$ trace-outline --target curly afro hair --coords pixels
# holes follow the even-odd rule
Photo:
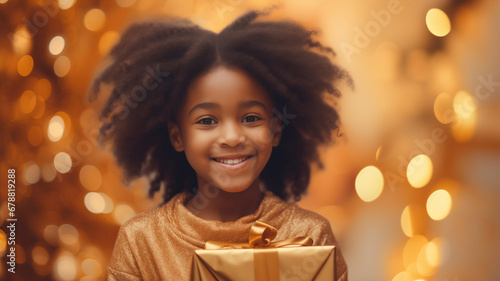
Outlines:
[[[298,201],[310,182],[311,164],[315,163],[322,167],[318,152],[318,146],[332,142],[332,131],[338,129],[339,116],[336,110],[325,101],[326,93],[340,95],[335,83],[344,78],[351,82],[348,74],[329,60],[328,54],[334,55],[333,51],[312,39],[316,32],[306,30],[295,22],[281,21],[255,21],[266,12],[251,11],[238,18],[218,34],[201,28],[187,20],[153,21],[133,24],[124,33],[110,54],[112,61],[96,78],[91,88],[90,101],[94,100],[99,92],[101,83],[111,84],[112,90],[101,114],[100,138],[102,142],[111,141],[118,164],[124,169],[127,182],[142,176],[148,176],[150,183],[150,198],[164,186],[164,204],[179,192],[190,191],[197,187],[196,175],[183,153],[175,151],[169,139],[167,123],[176,119],[178,110],[185,98],[190,82],[203,73],[217,66],[224,66],[241,69],[261,84],[273,100],[275,109],[296,116],[290,120],[283,119],[283,130],[279,146],[274,148],[270,158],[260,176],[267,189],[285,200],[292,198]]]

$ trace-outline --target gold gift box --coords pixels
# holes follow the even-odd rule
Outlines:
[[[335,266],[335,258],[336,250],[335,246],[304,246],[299,247],[260,248],[238,249],[196,250],[194,255],[191,276],[192,281],[217,281],[221,280],[242,281],[276,281],[280,280],[297,281],[307,280],[324,281],[328,281],[337,280]]]

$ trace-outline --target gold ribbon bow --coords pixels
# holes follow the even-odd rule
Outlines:
[[[278,248],[283,247],[306,246],[310,246],[313,244],[313,240],[309,237],[302,236],[280,240],[282,241],[270,242],[277,236],[277,229],[270,225],[260,221],[256,221],[249,231],[249,236],[248,243],[236,243],[217,241],[207,241],[205,244],[205,249],[238,249],[261,248]]]
[[[279,257],[277,248],[285,247],[310,246],[313,244],[313,240],[309,237],[301,236],[274,242],[271,241],[277,236],[277,229],[272,226],[260,221],[256,221],[250,230],[248,243],[236,243],[216,241],[207,241],[205,244],[205,249],[213,250],[218,249],[250,249],[269,248],[269,251],[254,251],[254,272],[255,280],[264,281],[274,281],[279,280]]]

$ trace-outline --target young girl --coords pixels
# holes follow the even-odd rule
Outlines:
[[[111,84],[113,90],[102,114],[104,124],[101,129],[102,137],[112,142],[117,161],[124,168],[128,180],[147,175],[150,180],[150,197],[163,188],[164,204],[158,208],[137,215],[120,228],[108,269],[108,280],[188,280],[193,252],[204,247],[205,241],[247,242],[250,227],[259,220],[278,228],[277,240],[299,236],[310,236],[316,245],[336,245],[328,220],[285,200],[292,198],[297,202],[307,188],[310,178],[310,164],[320,163],[317,147],[331,141],[332,130],[337,129],[338,116],[336,110],[325,102],[325,93],[340,94],[333,85],[347,75],[322,54],[334,52],[311,39],[313,33],[292,22],[262,22],[255,19],[264,13],[253,11],[242,16],[217,34],[203,29],[185,20],[162,22],[157,21],[132,25],[111,52],[113,61],[95,81],[92,93],[97,94],[101,83]],[[347,280],[347,269],[341,254],[337,252],[337,280]]]

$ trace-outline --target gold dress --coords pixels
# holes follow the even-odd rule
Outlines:
[[[325,218],[313,212],[302,209],[294,203],[287,203],[270,192],[266,192],[265,196],[255,213],[243,217],[235,221],[225,222],[201,219],[186,208],[183,204],[193,195],[189,193],[179,193],[161,207],[141,213],[129,220],[120,228],[107,271],[108,280],[174,280],[178,281],[189,280],[192,257],[194,250],[203,249],[205,242],[211,240],[230,242],[248,242],[248,231],[257,219],[273,226],[279,230],[275,241],[298,236],[310,236],[314,241],[314,245],[337,245],[329,223]],[[342,281],[347,280],[347,268],[342,256],[338,250],[337,261],[337,280]]]

